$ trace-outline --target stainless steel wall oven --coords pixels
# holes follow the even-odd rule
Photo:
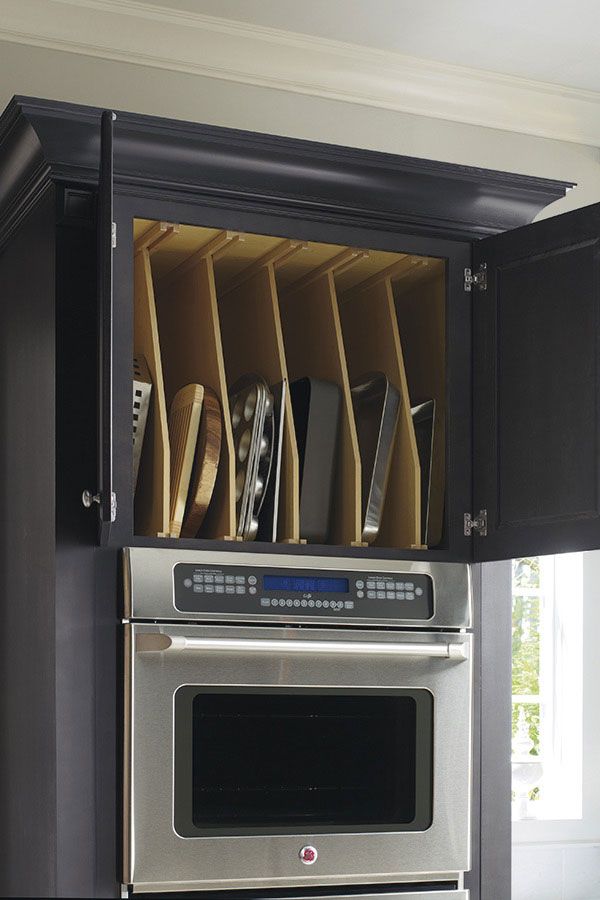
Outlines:
[[[257,554],[131,549],[125,551],[126,621],[124,855],[123,882],[136,891],[263,889],[371,885],[456,886],[470,865],[471,696],[470,582],[467,565],[373,561]]]

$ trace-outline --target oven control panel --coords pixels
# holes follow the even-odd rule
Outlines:
[[[296,568],[289,569],[245,566],[178,563],[174,566],[174,605],[179,612],[224,614],[327,617],[429,620],[434,613],[433,582],[429,575],[366,571],[353,573]]]

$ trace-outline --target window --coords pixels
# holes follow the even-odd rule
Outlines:
[[[513,819],[582,819],[582,694],[583,594],[583,553],[556,556],[521,558],[513,561],[512,578],[512,727]]]

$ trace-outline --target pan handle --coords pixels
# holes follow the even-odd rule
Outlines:
[[[190,651],[269,655],[315,655],[442,658],[465,661],[468,657],[467,643],[433,643],[401,642],[397,643],[306,640],[249,639],[245,638],[205,638],[146,633],[136,635],[136,651],[144,653],[151,652],[171,653],[185,651]]]

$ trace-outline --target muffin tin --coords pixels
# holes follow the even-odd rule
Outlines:
[[[230,405],[236,468],[235,486],[237,535],[244,540],[255,540],[258,531],[259,516],[263,503],[270,475],[273,455],[274,435],[273,395],[263,378],[257,375],[248,375],[236,382],[230,395]]]

